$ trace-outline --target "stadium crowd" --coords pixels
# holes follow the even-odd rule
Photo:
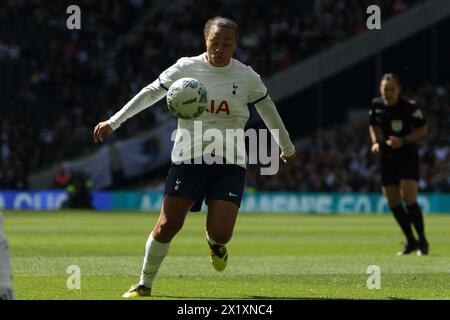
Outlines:
[[[203,39],[201,32],[204,23],[210,16],[218,14],[233,17],[241,27],[241,38],[237,58],[253,67],[265,77],[282,70],[319,51],[333,46],[365,29],[366,6],[376,4],[381,7],[384,19],[421,0],[376,0],[372,1],[326,0],[285,1],[281,2],[251,0],[247,1],[228,0],[172,1],[160,7],[151,8],[152,2],[139,0],[97,1],[80,0],[76,3],[81,9],[81,30],[67,30],[66,25],[68,1],[22,0],[10,0],[0,3],[0,84],[4,89],[0,94],[2,105],[1,129],[0,188],[17,189],[26,188],[28,175],[32,172],[93,149],[90,129],[98,120],[107,118],[120,108],[144,86],[153,80],[165,68],[182,56],[197,54],[202,51]],[[143,112],[129,121],[114,137],[121,138],[152,127],[167,116],[166,108],[161,102],[158,107]],[[106,63],[108,53],[120,37],[130,32],[141,16],[152,10],[152,20],[134,31],[117,53],[113,62]],[[196,10],[196,15],[182,14]]]
[[[420,1],[408,0],[365,0],[361,1],[345,0],[308,0],[300,1],[292,0],[277,2],[266,0],[243,0],[189,1],[177,0],[160,9],[151,24],[141,30],[122,50],[122,57],[121,74],[131,71],[141,73],[141,78],[145,78],[148,74],[158,75],[161,66],[169,66],[179,57],[192,55],[204,47],[202,31],[204,22],[213,15],[221,15],[233,17],[241,29],[241,36],[237,53],[237,58],[244,63],[249,64],[262,75],[266,76],[288,68],[296,62],[306,58],[319,51],[331,47],[356,34],[366,30],[366,8],[370,5],[378,5],[383,13],[382,18],[387,18]],[[185,12],[196,12],[196,15],[186,15]],[[128,79],[133,82],[134,76]],[[162,56],[159,52],[166,52]],[[148,65],[142,61],[149,61]]]

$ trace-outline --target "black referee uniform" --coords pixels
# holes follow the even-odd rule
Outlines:
[[[415,130],[426,125],[426,120],[422,112],[416,105],[401,97],[398,100],[396,105],[388,106],[383,97],[377,97],[372,100],[369,123],[370,125],[378,127],[381,132],[381,136],[377,142],[380,146],[380,163],[382,183],[383,186],[398,186],[401,180],[410,179],[419,181],[419,161],[418,148],[415,143],[404,143],[401,147],[394,149],[388,146],[385,141],[391,136],[395,136],[403,138]],[[423,218],[421,209],[417,202],[404,208],[402,204],[391,209],[395,217],[407,239],[407,245],[402,253],[406,254],[420,248],[423,254],[428,254],[428,243],[425,238]],[[417,232],[420,241],[416,241],[412,232],[411,223]]]
[[[386,145],[386,141],[389,136],[405,137],[417,128],[424,126],[426,121],[420,109],[414,104],[405,99],[400,97],[397,104],[393,106],[387,106],[383,97],[378,97],[373,99],[370,114],[370,125],[379,127],[381,132],[381,140],[379,141],[381,154],[381,168],[382,182],[383,186],[395,185],[399,185],[400,180],[407,179],[419,180],[419,159],[417,146],[413,143],[409,143],[402,145],[399,149],[394,149]]]

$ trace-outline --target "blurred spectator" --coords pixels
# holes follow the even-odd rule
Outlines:
[[[65,189],[71,180],[71,176],[69,174],[65,169],[63,166],[61,166],[54,180],[54,187],[57,189]]]
[[[86,178],[84,174],[80,172],[76,172],[78,173],[74,173],[71,179],[70,184],[68,184],[66,188],[68,195],[68,199],[64,202],[62,206],[63,208],[78,209],[93,209],[92,203],[91,188],[92,184],[90,180]]]

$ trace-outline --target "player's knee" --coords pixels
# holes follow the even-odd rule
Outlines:
[[[396,197],[387,197],[387,202],[389,207],[392,208],[399,206],[401,204],[402,200],[400,196]]]
[[[156,229],[155,227],[154,233],[157,237],[162,238],[169,241],[182,229],[183,225],[183,221],[170,220],[166,220],[157,224]]]
[[[402,196],[403,200],[407,206],[414,204],[417,200],[417,192],[414,190],[410,190],[407,188],[403,188],[402,191]]]
[[[404,201],[406,205],[406,206],[410,206],[417,202],[417,199],[416,194],[405,194],[404,197]]]

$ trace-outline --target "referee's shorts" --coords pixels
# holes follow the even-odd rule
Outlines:
[[[176,196],[182,196],[192,199],[196,202],[190,211],[200,211],[204,199],[207,205],[209,200],[222,200],[231,202],[240,207],[244,189],[245,181],[246,169],[240,166],[233,164],[213,164],[209,165],[205,163],[199,164],[194,164],[192,160],[190,165],[185,163],[176,164],[172,163],[167,176],[165,186],[165,194]]]
[[[419,181],[419,156],[417,150],[413,149],[408,149],[404,150],[401,149],[397,150],[390,151],[382,150],[381,155],[381,170],[382,186],[399,185],[401,180],[410,179],[414,180]]]

